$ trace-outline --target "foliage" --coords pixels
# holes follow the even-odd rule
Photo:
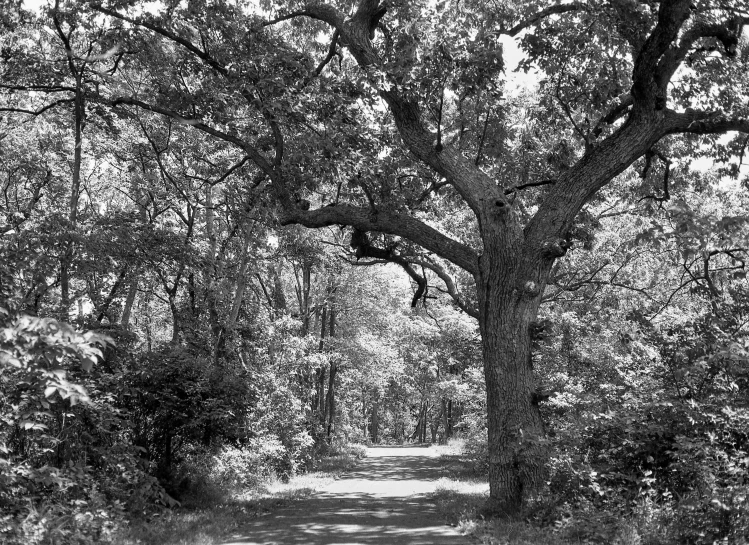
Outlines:
[[[121,523],[129,496],[136,490],[155,485],[156,494],[161,489],[143,473],[136,452],[122,445],[111,448],[110,438],[122,425],[121,415],[112,407],[110,398],[101,395],[94,380],[89,379],[80,384],[81,370],[88,375],[112,340],[101,334],[78,332],[66,323],[19,314],[10,308],[0,308],[0,421],[0,509],[3,513],[0,531],[7,543],[38,543],[62,540],[66,542],[88,542],[106,537]]]

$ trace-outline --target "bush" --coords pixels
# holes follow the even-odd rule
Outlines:
[[[79,366],[88,372],[103,355],[101,350],[111,343],[106,337],[92,333],[82,333],[61,322],[18,314],[7,308],[0,308],[0,451],[0,532],[4,543],[37,543],[48,542],[87,543],[102,539],[123,519],[124,501],[116,492],[117,487],[111,458],[96,450],[103,434],[111,431],[96,409],[109,408],[107,402],[88,392],[78,381],[73,382],[71,375],[80,375]],[[120,458],[119,464],[129,460]]]
[[[745,409],[731,409],[693,401],[688,404],[664,402],[626,405],[619,410],[598,414],[588,414],[584,420],[557,435],[554,455],[550,464],[549,485],[535,515],[538,521],[584,533],[613,524],[598,519],[605,515],[637,521],[644,543],[662,543],[707,545],[719,542],[740,543],[749,536],[749,483],[745,478],[749,456],[746,435],[748,414]],[[586,539],[591,536],[579,534],[578,539]],[[591,526],[590,520],[600,520]]]
[[[472,471],[477,474],[488,475],[489,461],[488,434],[485,415],[473,413],[464,415],[461,426],[461,430],[457,438],[463,440],[462,455],[463,460],[469,464]]]

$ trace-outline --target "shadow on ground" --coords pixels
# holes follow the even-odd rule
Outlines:
[[[435,471],[435,464],[431,459],[420,456],[378,456],[378,457],[364,459],[362,463],[342,477],[341,481],[361,479],[366,479],[376,481],[387,481],[392,480],[396,481],[411,480],[432,480],[436,478]]]
[[[367,457],[353,470],[308,500],[301,501],[246,522],[224,545],[325,545],[330,544],[369,545],[373,544],[402,545],[456,545],[467,541],[453,528],[448,526],[425,496],[434,490],[435,481],[442,476],[432,450],[411,447],[403,448],[370,448]]]
[[[425,505],[423,496],[399,500],[395,506],[393,501],[382,501],[366,494],[344,498],[318,498],[290,508],[285,508],[246,524],[242,532],[233,536],[224,545],[271,545],[351,544],[434,545],[454,545],[461,540],[456,531],[439,520],[433,506]]]

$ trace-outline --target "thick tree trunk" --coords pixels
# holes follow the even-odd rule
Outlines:
[[[545,273],[537,267],[535,275],[527,273],[528,265],[515,262],[502,262],[503,256],[489,251],[482,256],[479,284],[480,325],[487,392],[489,451],[490,508],[498,513],[513,515],[521,509],[527,492],[537,487],[543,480],[547,451],[543,445],[544,429],[536,401],[537,380],[532,368],[530,328],[537,316]]]

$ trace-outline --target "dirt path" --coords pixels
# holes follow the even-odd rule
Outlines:
[[[241,532],[223,545],[325,545],[329,544],[364,545],[463,545],[470,542],[453,528],[444,523],[424,496],[433,490],[437,479],[441,476],[435,453],[432,449],[416,447],[382,447],[368,449],[367,457],[362,460],[355,469],[307,500],[301,501],[248,523]]]

